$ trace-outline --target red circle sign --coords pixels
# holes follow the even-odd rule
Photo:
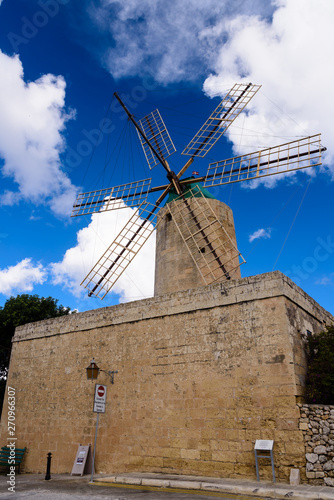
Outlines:
[[[105,390],[103,386],[99,386],[97,390],[97,393],[99,397],[103,397],[105,393]]]

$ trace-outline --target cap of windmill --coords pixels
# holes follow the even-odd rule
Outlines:
[[[208,199],[216,199],[207,189],[202,186],[202,184],[197,181],[195,177],[192,176],[181,179],[184,181],[189,180],[193,180],[193,182],[187,184],[185,189],[183,195],[186,199],[193,197],[204,197]],[[168,197],[166,203],[167,204],[179,197],[174,188],[171,188],[169,192]]]
[[[241,277],[239,259],[232,247],[236,248],[236,237],[232,210],[224,203],[212,197],[206,189],[199,187],[203,196],[197,197],[192,196],[186,199],[191,211],[184,209],[184,201],[177,199],[172,192],[166,204],[159,212],[156,235],[155,295],[159,295],[204,286],[213,279],[205,279],[209,272],[202,258],[206,257],[216,265],[215,256],[223,261],[226,273],[222,273],[220,269],[215,269],[216,277],[216,282],[223,281],[227,278],[237,279]],[[203,238],[195,228],[193,232],[195,236],[192,242],[187,241],[186,232],[182,228],[180,233],[180,216],[178,210],[184,211],[181,215],[185,225],[189,224],[190,232],[193,225],[193,214],[200,220],[204,212],[208,221],[218,220],[220,224],[215,223],[213,233],[210,228],[204,230],[209,241],[205,243]],[[214,257],[210,251],[211,243],[214,248]],[[190,252],[185,245],[194,245]],[[206,226],[201,219],[201,226]]]

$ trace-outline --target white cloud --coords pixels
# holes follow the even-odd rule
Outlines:
[[[0,293],[8,296],[14,293],[32,291],[34,284],[41,284],[47,279],[47,274],[41,264],[34,265],[31,258],[26,258],[14,266],[10,266],[4,269],[0,270]]]
[[[265,16],[271,15],[275,8],[266,0],[236,0],[232,3],[226,0],[190,0],[186,2],[182,0],[127,0],[126,2],[118,0],[100,0],[89,8],[92,17],[106,41],[110,38],[103,31],[111,35],[114,42],[104,49],[103,58],[105,64],[115,78],[143,75],[149,72],[159,82],[164,84],[184,80],[194,80],[206,73],[215,61],[217,44],[223,44],[225,33],[216,28],[215,37],[206,36],[206,30],[211,27],[215,28],[222,20],[231,18],[236,12],[245,14],[255,12]]]
[[[334,155],[331,145],[334,132],[334,103],[328,83],[334,79],[334,66],[330,64],[334,42],[334,31],[332,26],[334,17],[334,3],[326,0],[279,0],[272,19],[264,19],[257,16],[238,15],[224,24],[223,28],[227,42],[220,46],[214,70],[205,82],[204,89],[210,95],[218,94],[221,88],[229,88],[236,82],[250,82],[262,85],[262,89],[247,107],[248,111],[235,121],[228,133],[236,154],[250,152],[270,146],[294,140],[298,137],[322,132],[322,141],[329,149],[326,158],[327,166],[331,165]],[[267,177],[263,182],[270,187],[275,181],[275,177]],[[216,36],[212,29],[212,37]]]
[[[271,233],[270,229],[266,229],[260,228],[262,229],[259,229],[250,235],[249,236],[249,242],[251,242],[255,240],[260,238],[264,239],[268,239],[271,237]]]
[[[172,0],[167,3],[162,0],[130,0],[124,3],[117,0],[98,0],[90,9],[90,14],[107,41],[101,56],[105,64],[115,78],[151,73],[157,81],[164,84],[184,80],[197,80],[209,74],[204,85],[205,92],[211,96],[223,93],[237,82],[250,82],[262,84],[262,88],[247,108],[247,112],[237,119],[227,133],[234,146],[235,154],[243,154],[322,132],[322,143],[328,147],[324,162],[333,176],[334,150],[330,147],[334,129],[334,101],[331,97],[329,82],[333,81],[334,66],[330,64],[334,42],[334,31],[331,26],[334,15],[334,3],[327,0],[242,0],[233,2],[210,0],[206,2],[199,0]],[[262,178],[259,183],[272,187],[279,180],[276,175]],[[253,182],[242,185],[255,188],[257,184]],[[302,171],[310,176],[311,169]],[[294,174],[288,174],[291,180]]]
[[[11,178],[18,186],[18,191],[6,191],[0,198],[1,204],[11,205],[20,199],[36,203],[48,203],[55,214],[64,215],[69,213],[72,203],[75,198],[76,190],[67,176],[61,169],[60,154],[64,147],[64,140],[62,135],[66,121],[72,117],[64,111],[65,101],[65,82],[62,77],[49,74],[44,75],[34,82],[26,83],[24,79],[23,68],[18,56],[10,57],[0,51],[0,110],[1,114],[0,129],[0,155],[4,160],[2,175]]]
[[[20,194],[6,189],[2,195],[0,195],[0,203],[1,205],[12,206],[19,203],[19,202],[21,198]]]
[[[77,245],[67,250],[62,261],[51,264],[53,279],[53,284],[61,285],[72,292],[76,297],[88,292],[79,286],[81,282],[128,221],[133,213],[133,209],[129,208],[122,209],[93,215],[90,224],[77,232]],[[153,296],[154,288],[155,234],[153,234],[111,290],[120,296],[121,302]]]
[[[326,286],[330,285],[334,285],[334,273],[330,273],[329,275],[326,275],[319,279],[315,282],[316,284]]]

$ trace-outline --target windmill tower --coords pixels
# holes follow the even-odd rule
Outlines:
[[[204,157],[233,122],[261,87],[250,83],[236,85],[228,92],[181,154],[191,156],[177,174],[171,170],[167,160],[176,150],[158,110],[147,115],[137,123],[116,92],[114,95],[137,130],[150,169],[159,164],[167,171],[168,184],[151,188],[151,179],[146,179],[110,188],[79,194],[72,211],[72,217],[128,207],[139,207],[124,227],[81,283],[88,291],[89,296],[95,295],[103,299],[138,253],[152,233],[157,227],[157,264],[155,286],[156,294],[186,289],[240,277],[239,266],[245,262],[237,248],[232,212],[225,204],[210,198],[198,183],[203,183],[204,188],[229,184],[321,165],[321,155],[326,148],[321,146],[319,134],[252,153],[216,162],[209,165],[206,176],[195,179],[182,177],[197,157]],[[148,201],[148,194],[163,191],[154,205]],[[159,213],[158,208],[168,194],[170,199]]]
[[[241,277],[232,209],[212,196],[207,189],[201,187],[194,181],[188,191],[198,190],[202,196],[192,197],[189,202],[192,214],[196,214],[202,226],[207,228],[205,233],[212,243],[211,257],[216,263],[216,269],[211,272],[205,266],[201,258],[203,253],[210,252],[204,237],[200,234],[194,239],[192,253],[185,251],[185,244],[181,218],[185,218],[184,224],[191,225],[191,215],[184,208],[182,200],[176,200],[172,197],[167,201],[166,206],[159,211],[156,235],[156,249],[155,282],[154,293],[156,295],[194,288],[201,286],[206,282],[215,281],[216,273],[219,279],[219,259],[224,260],[226,271],[226,278],[236,279]],[[214,248],[217,255],[216,260],[212,253]],[[203,281],[203,274],[208,273]],[[177,225],[173,219],[174,215]]]

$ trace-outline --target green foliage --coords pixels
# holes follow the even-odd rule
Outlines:
[[[307,339],[308,371],[306,385],[306,395],[308,403],[315,404],[321,404],[334,405],[334,325],[327,330],[315,335],[311,335]]]
[[[62,306],[57,306],[58,300],[51,297],[44,298],[37,295],[22,294],[8,299],[3,307],[0,307],[0,377],[6,377],[8,370],[11,348],[11,341],[17,326],[32,322],[65,315],[69,314],[71,310]]]

